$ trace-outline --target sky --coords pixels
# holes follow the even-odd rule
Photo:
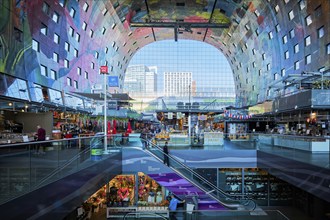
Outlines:
[[[220,50],[206,43],[192,40],[178,40],[177,42],[170,40],[158,41],[145,46],[138,51],[133,57],[128,65],[138,65],[143,64],[147,66],[158,66],[158,88],[163,89],[163,72],[178,72],[182,71],[187,72],[192,72],[193,78],[196,82],[198,91],[207,92],[223,87],[230,88],[234,88],[234,82],[231,68],[227,60]]]

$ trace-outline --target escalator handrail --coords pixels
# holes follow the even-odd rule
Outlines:
[[[167,154],[167,156],[177,163],[181,166],[183,167],[195,176],[197,177],[208,185],[210,186],[218,192],[234,201],[241,201],[231,197],[233,197],[233,196],[225,192],[224,191],[213,184],[196,172],[191,169],[191,168],[179,161],[175,158],[169,154]],[[239,194],[234,196],[246,197],[246,203],[241,205],[246,205],[250,203],[251,202],[253,202],[254,205],[252,209],[253,210],[255,209],[256,205],[255,201],[243,194]],[[150,145],[156,148],[164,155],[165,155],[165,154],[161,148],[157,145],[146,139],[142,138],[139,138],[144,141],[145,141]],[[219,199],[218,198],[214,198],[217,200],[222,204],[229,207],[230,208],[237,208],[237,206],[232,206],[234,205],[224,203],[223,201],[219,201]],[[213,197],[211,194],[209,195]],[[182,174],[181,174],[181,175],[185,176]]]

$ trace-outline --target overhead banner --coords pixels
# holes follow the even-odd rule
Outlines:
[[[119,85],[119,77],[117,76],[109,76],[109,87],[118,87]]]

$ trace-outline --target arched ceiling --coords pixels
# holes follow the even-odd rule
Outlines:
[[[290,74],[299,74],[306,67],[302,65],[304,54],[300,55],[302,58],[293,57],[293,45],[297,42],[303,42],[309,31],[308,28],[315,28],[305,24],[305,19],[308,14],[317,13],[324,13],[319,17],[329,18],[329,1],[315,0],[317,1],[276,0],[272,1],[250,0],[157,0],[125,1],[111,1],[119,17],[130,30],[129,38],[136,47],[134,52],[145,45],[153,42],[168,39],[180,40],[185,39],[191,39],[201,41],[212,45],[219,49],[226,57],[232,67],[235,83],[237,102],[238,107],[252,105],[274,98],[280,92],[292,92],[295,88],[286,89],[284,77]],[[322,62],[309,67],[312,72],[324,65],[329,66],[329,61]],[[294,66],[298,62],[302,67],[298,68]],[[289,17],[289,13],[294,13],[293,19]],[[330,39],[328,34],[325,43]],[[314,9],[320,8],[318,12]],[[317,50],[316,47],[310,50]],[[291,43],[291,38],[295,43]]]
[[[125,72],[131,58],[139,49],[148,44],[167,39],[179,40],[186,39],[198,40],[214,46],[224,54],[232,68],[235,86],[237,106],[247,106],[273,99],[280,93],[285,94],[298,90],[290,80],[306,72],[317,72],[321,70],[329,73],[330,63],[330,36],[329,32],[330,8],[330,0],[132,0],[44,0],[36,1],[22,0],[19,5],[14,0],[0,2],[2,9],[0,24],[0,37],[5,43],[1,53],[6,60],[0,60],[0,71],[54,89],[72,92],[89,92],[97,84],[101,84],[104,80],[99,75],[99,67],[105,65],[109,66],[109,72],[118,76],[119,84],[115,91],[121,91]],[[16,39],[12,38],[14,29]],[[48,76],[47,71],[51,71],[52,75]]]

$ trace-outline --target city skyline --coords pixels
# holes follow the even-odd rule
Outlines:
[[[139,50],[133,57],[129,65],[157,66],[158,72],[157,86],[158,92],[164,92],[164,72],[192,72],[193,76],[192,77],[196,84],[196,89],[197,93],[206,95],[209,94],[223,92],[230,96],[234,96],[235,91],[234,82],[232,71],[230,66],[224,55],[214,47],[208,44],[201,42],[189,40],[181,40],[177,42],[170,40],[156,42],[148,45],[147,45]],[[194,59],[194,63],[190,61]]]

